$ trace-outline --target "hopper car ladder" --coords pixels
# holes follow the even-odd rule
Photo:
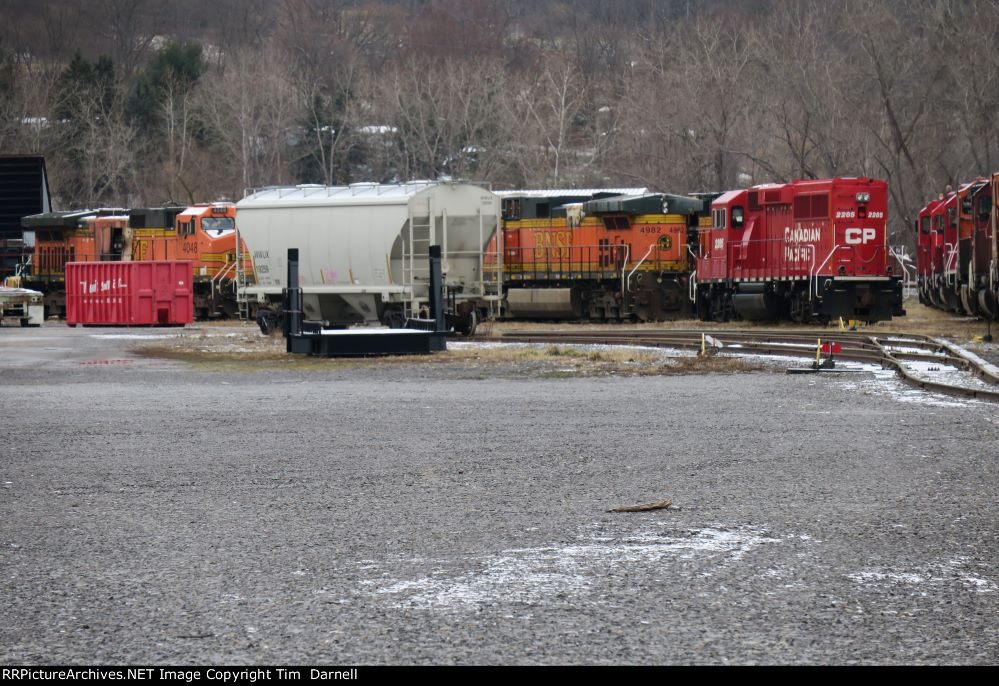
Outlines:
[[[426,302],[426,298],[417,297],[417,280],[428,283],[430,275],[428,266],[424,265],[424,259],[429,253],[429,247],[433,242],[435,226],[433,208],[428,200],[426,214],[426,221],[419,221],[424,215],[416,215],[411,207],[408,220],[409,224],[408,242],[405,238],[402,243],[403,251],[403,285],[407,287],[409,292],[409,301],[406,305],[406,317],[417,317],[421,303]]]
[[[249,300],[245,291],[247,284],[246,271],[243,264],[243,258],[240,247],[241,243],[240,233],[237,227],[236,234],[236,253],[235,257],[236,273],[236,301],[239,320],[250,320],[250,307]]]

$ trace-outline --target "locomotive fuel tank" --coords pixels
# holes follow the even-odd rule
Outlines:
[[[514,318],[561,319],[577,318],[582,317],[579,288],[510,288],[507,292],[507,313]]]

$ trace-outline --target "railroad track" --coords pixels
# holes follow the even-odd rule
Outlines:
[[[741,354],[807,357],[815,355],[817,341],[839,343],[843,351],[835,353],[838,359],[874,364],[894,369],[905,383],[921,389],[950,395],[999,402],[999,376],[994,367],[947,341],[916,334],[871,335],[857,332],[808,331],[804,332],[771,331],[638,330],[578,331],[508,332],[502,336],[502,341],[528,343],[625,345],[699,350],[702,346],[702,335],[707,334],[721,343],[720,354]],[[920,377],[909,368],[907,362],[924,362],[957,369],[964,375],[978,379],[979,384],[955,385]]]

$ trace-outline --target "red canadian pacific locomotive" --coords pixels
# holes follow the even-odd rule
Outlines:
[[[703,319],[782,319],[827,322],[838,317],[873,322],[904,315],[901,275],[887,244],[887,182],[863,178],[840,178],[825,180],[807,180],[727,192],[711,204],[712,225],[701,229],[695,278],[698,315]]]
[[[932,200],[919,213],[916,221],[918,289],[921,302],[947,311],[999,320],[999,226],[999,171],[990,178],[978,178]]]

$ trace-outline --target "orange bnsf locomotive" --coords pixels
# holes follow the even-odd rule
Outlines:
[[[723,194],[711,204],[712,224],[701,229],[696,274],[697,312],[702,319],[726,320],[731,318],[828,322],[838,317],[873,322],[904,315],[901,274],[887,244],[887,182],[872,179],[840,178],[758,186]]]
[[[704,199],[647,192],[643,189],[609,191],[519,191],[499,192],[502,199],[502,265],[507,315],[522,318],[660,321],[690,315],[688,245],[705,206]]]
[[[43,292],[47,315],[65,316],[65,266],[67,262],[115,261],[188,260],[192,261],[195,313],[200,318],[233,316],[236,312],[235,287],[237,259],[243,263],[244,273],[252,279],[252,264],[244,245],[236,245],[235,207],[230,202],[182,207],[145,208],[132,210],[110,209],[43,213],[22,218],[22,228],[34,233],[34,249],[21,276],[22,285]]]
[[[32,236],[26,243],[34,246],[24,261],[20,273],[20,284],[43,293],[46,316],[55,315],[62,317],[65,313],[65,264],[76,261],[111,261],[120,260],[131,252],[128,209],[109,209],[74,211],[56,211],[26,216],[20,221],[25,234]]]

